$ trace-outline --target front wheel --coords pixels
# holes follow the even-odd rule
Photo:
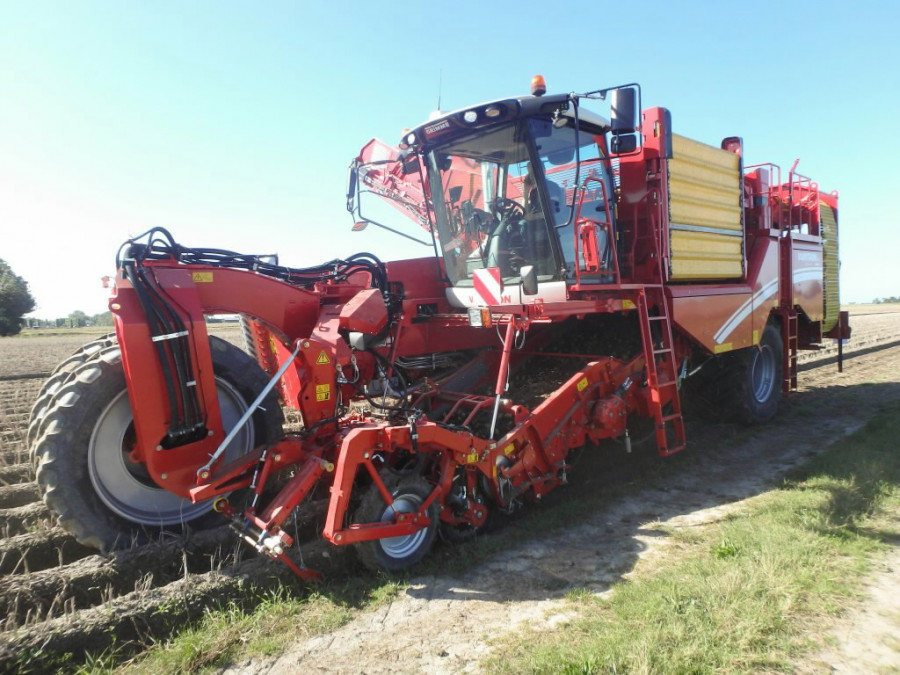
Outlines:
[[[195,504],[160,487],[150,478],[143,464],[131,461],[130,453],[134,442],[134,425],[119,349],[112,349],[78,367],[53,398],[54,404],[47,412],[41,424],[41,433],[32,448],[40,490],[49,509],[58,516],[60,525],[82,543],[106,551],[148,541],[163,531],[179,531],[186,523],[198,528],[210,524],[211,503],[205,502]],[[266,382],[266,377],[251,358],[220,338],[210,337],[210,344],[222,421],[226,432],[232,429]],[[276,396],[271,394],[226,449],[225,460],[230,461],[281,435],[281,412]]]
[[[384,570],[394,572],[403,570],[418,563],[432,548],[437,530],[439,514],[437,499],[428,508],[425,514],[431,520],[430,524],[408,535],[365,541],[357,544],[357,552],[361,562],[372,571]],[[432,492],[431,486],[421,477],[403,479],[392,489],[393,505],[388,507],[375,485],[370,487],[356,513],[355,521],[360,523],[387,522],[394,520],[396,513],[416,513]]]

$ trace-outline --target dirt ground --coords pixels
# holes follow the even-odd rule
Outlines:
[[[876,564],[876,572],[869,580],[866,586],[863,600],[828,630],[825,638],[834,645],[828,650],[812,656],[801,665],[804,672],[861,673],[900,673],[900,547],[895,547],[890,554]]]
[[[848,359],[843,375],[834,367],[821,367],[801,374],[801,390],[787,402],[784,413],[775,422],[722,443],[723,434],[736,434],[732,427],[713,425],[692,429],[690,453],[705,457],[701,463],[687,461],[661,485],[642,488],[563,532],[504,551],[464,578],[430,576],[415,579],[407,591],[388,605],[362,614],[335,632],[298,641],[277,658],[252,660],[223,669],[223,673],[249,675],[290,672],[381,673],[480,673],[479,664],[498,637],[525,626],[538,630],[566,622],[565,591],[584,587],[602,595],[617,581],[663,563],[674,541],[646,524],[659,522],[678,529],[717,521],[752,497],[773,487],[786,472],[807,460],[838,438],[853,432],[877,411],[900,402],[900,346]],[[900,554],[897,550],[878,564],[867,598],[832,627],[820,627],[834,642],[834,648],[796,664],[799,672],[900,672]]]
[[[714,521],[776,483],[784,473],[859,426],[880,409],[900,402],[900,312],[853,314],[854,344],[842,375],[828,362],[833,352],[817,353],[814,361],[801,364],[800,391],[786,400],[783,413],[771,424],[749,430],[726,424],[688,423],[688,450],[664,461],[639,450],[625,456],[620,446],[584,453],[572,473],[571,484],[552,493],[540,508],[550,509],[587,491],[599,492],[626,483],[625,495],[556,535],[510,547],[464,577],[432,576],[415,579],[409,589],[387,606],[362,613],[336,632],[296,642],[279,657],[232,665],[224,673],[337,672],[362,673],[477,672],[494,639],[522,626],[553,626],[565,621],[564,596],[569,589],[586,587],[603,594],[616,582],[651,566],[664,565],[674,543],[646,524],[660,522],[678,528]],[[24,437],[31,405],[50,369],[84,341],[84,337],[0,340],[0,673],[13,669],[23,653],[97,651],[134,639],[146,645],[162,639],[219,602],[240,596],[243,582],[292,583],[281,568],[249,554],[248,549],[212,531],[101,556],[82,546],[53,522],[33,483],[33,471]],[[842,618],[827,649],[797,669],[859,671],[860,654],[882,654],[867,672],[900,667],[896,637],[900,626],[897,607],[882,604],[900,597],[900,563],[895,555],[872,581],[872,598]],[[312,566],[338,576],[343,548],[307,543],[303,551]],[[646,477],[665,465],[665,482]]]

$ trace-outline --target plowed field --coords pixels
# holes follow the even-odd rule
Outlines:
[[[25,440],[30,408],[43,380],[59,362],[90,337],[69,338],[0,339],[0,575],[0,671],[12,671],[26,654],[97,651],[124,640],[148,641],[169,634],[214,603],[241,596],[241,589],[249,578],[260,584],[294,583],[280,566],[252,557],[225,532],[209,531],[103,556],[78,544],[55,524],[39,499]],[[852,415],[862,423],[873,408],[857,398],[877,395],[880,401],[900,401],[900,311],[859,310],[850,315],[855,337],[845,349],[845,372],[840,376],[833,365],[834,349],[806,355],[801,359],[800,391],[791,397],[788,407],[809,409],[803,418],[811,430],[835,419],[834,405],[846,408],[853,399]],[[351,558],[341,550],[315,541],[312,534],[320,510],[313,508],[300,525],[308,534],[302,548],[307,563],[332,575],[346,573]],[[691,452],[707,452],[723,432],[723,424],[708,429],[699,421],[690,427]],[[869,385],[874,381],[883,384],[876,395]],[[221,336],[238,341],[237,330]]]

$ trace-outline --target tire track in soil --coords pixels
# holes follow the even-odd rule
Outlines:
[[[21,506],[10,508],[0,509],[0,532],[4,538],[37,530],[42,527],[47,530],[52,520],[50,512],[42,502],[32,502]]]
[[[198,533],[189,540],[162,542],[104,557],[79,545],[60,528],[45,529],[49,514],[23,481],[32,478],[31,464],[21,444],[31,403],[41,382],[27,379],[24,389],[30,394],[10,393],[17,382],[0,382],[0,411],[7,411],[0,419],[0,479],[8,484],[0,487],[0,532],[5,534],[0,546],[0,585],[0,671],[13,667],[17,652],[39,647],[60,654],[73,650],[80,653],[86,648],[100,650],[115,642],[162,637],[219,601],[241,599],[242,590],[250,580],[260,584],[296,583],[280,566],[261,559],[240,560],[245,553],[240,547],[236,558],[226,551],[233,547],[233,534]],[[336,548],[319,541],[303,543],[304,558],[313,568],[324,569],[334,578],[357,570],[346,548]],[[690,428],[691,446],[704,444],[704,437],[723,433],[723,425]],[[878,359],[869,354],[844,353],[849,368]],[[831,380],[818,368],[800,379],[826,387]],[[879,323],[880,340],[896,339],[897,330],[884,331]],[[608,485],[624,479],[622,473],[611,466],[611,471]],[[562,583],[552,572],[537,587]],[[440,596],[441,581],[437,581],[428,597]],[[486,568],[503,574],[493,563]],[[611,563],[609,570],[616,571],[622,566]],[[831,356],[826,352],[815,355],[821,359]],[[720,501],[723,495],[716,494],[712,501]],[[726,433],[736,431],[724,424]]]
[[[0,465],[0,484],[5,485],[27,482],[32,482],[34,478],[34,469],[30,463],[16,463],[18,464]],[[0,488],[1,493],[3,488]]]

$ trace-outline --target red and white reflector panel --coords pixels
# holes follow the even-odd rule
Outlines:
[[[473,272],[473,285],[476,295],[487,305],[498,305],[501,303],[502,281],[499,267],[476,269]]]

